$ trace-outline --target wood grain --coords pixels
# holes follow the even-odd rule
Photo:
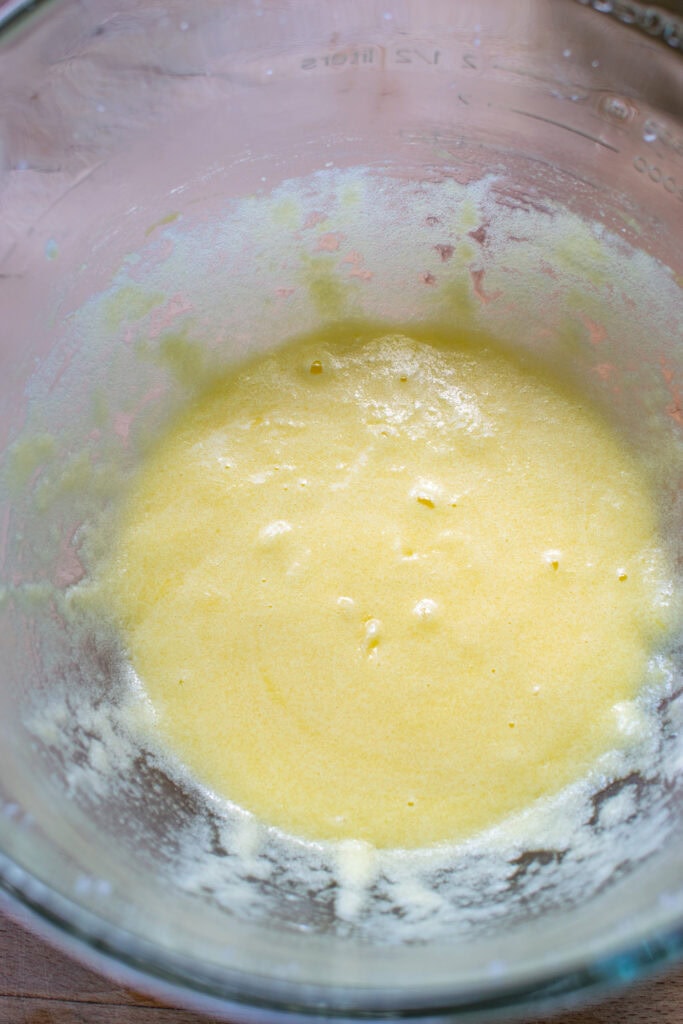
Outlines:
[[[161,1005],[150,998],[120,987],[87,969],[49,946],[8,919],[0,916],[0,1024],[218,1024],[217,1019],[175,1007]],[[551,1020],[555,1024],[683,1024],[683,967],[668,976],[650,981],[618,997],[582,1010],[562,1013]],[[537,1024],[543,1024],[552,1018],[542,1018]]]

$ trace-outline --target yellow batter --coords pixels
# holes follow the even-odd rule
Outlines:
[[[641,467],[600,416],[554,379],[512,360],[489,343],[433,334],[420,340],[399,334],[341,339],[331,334],[300,340],[220,381],[173,426],[141,471],[122,516],[108,579],[132,662],[158,714],[157,725],[165,742],[205,784],[267,822],[309,839],[356,837],[382,847],[413,847],[467,836],[582,775],[599,753],[618,742],[614,704],[633,696],[644,678],[648,656],[666,627],[658,593],[665,575],[652,504]]]

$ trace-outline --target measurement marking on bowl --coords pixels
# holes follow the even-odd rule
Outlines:
[[[332,53],[302,58],[300,66],[301,70],[308,71],[323,67],[364,66],[383,65],[383,48],[372,45],[368,46],[363,45],[347,50],[339,50]]]
[[[326,69],[359,68],[383,70],[387,68],[395,69],[438,70],[480,71],[482,67],[482,56],[471,52],[469,46],[446,49],[434,40],[422,39],[403,39],[398,43],[381,46],[373,44],[362,44],[329,52],[305,56],[300,59],[299,69],[307,72]]]
[[[644,155],[640,154],[634,158],[633,166],[637,172],[645,176],[653,185],[658,186],[671,195],[676,197],[679,201],[683,201],[683,188],[680,183],[680,179],[677,180],[673,175],[668,175],[658,164],[650,162]]]
[[[621,152],[617,147],[597,137],[564,123],[535,113],[514,108],[510,108],[511,112],[545,123],[552,125],[570,132],[589,141],[593,142],[615,153]]]
[[[673,151],[678,156],[683,156],[683,135],[677,134],[674,126],[667,125],[660,117],[656,118],[649,116],[643,126],[643,140],[649,143],[657,142],[662,146]]]

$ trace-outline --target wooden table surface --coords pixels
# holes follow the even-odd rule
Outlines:
[[[161,1004],[148,997],[120,987],[69,959],[7,918],[0,915],[0,1024],[211,1024],[216,1018]],[[683,1024],[683,967],[667,976],[647,982],[623,995],[587,1009],[561,1014],[552,1018],[553,1024]]]

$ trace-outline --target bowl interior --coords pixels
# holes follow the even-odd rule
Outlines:
[[[450,4],[266,7],[248,2],[218,7],[208,2],[192,6],[94,3],[85,14],[77,3],[49,5],[27,23],[5,29],[3,58],[10,82],[3,124],[1,267],[7,314],[0,381],[0,427],[3,436],[0,745],[0,840],[5,883],[88,941],[194,989],[281,1005],[400,1009],[463,1004],[604,962],[628,948],[626,974],[656,936],[659,956],[681,911],[680,652],[676,638],[653,656],[644,691],[632,711],[633,743],[599,762],[590,780],[534,814],[457,849],[391,854],[361,883],[352,869],[354,853],[298,842],[216,802],[179,769],[169,774],[143,736],[130,669],[91,574],[107,547],[112,517],[141,459],[170,418],[216,372],[320,323],[464,324],[546,361],[600,405],[646,461],[674,565],[679,563],[683,354],[680,332],[682,170],[679,109],[671,109],[671,84],[680,86],[678,56],[663,45],[573,2],[483,3],[454,13]]]

